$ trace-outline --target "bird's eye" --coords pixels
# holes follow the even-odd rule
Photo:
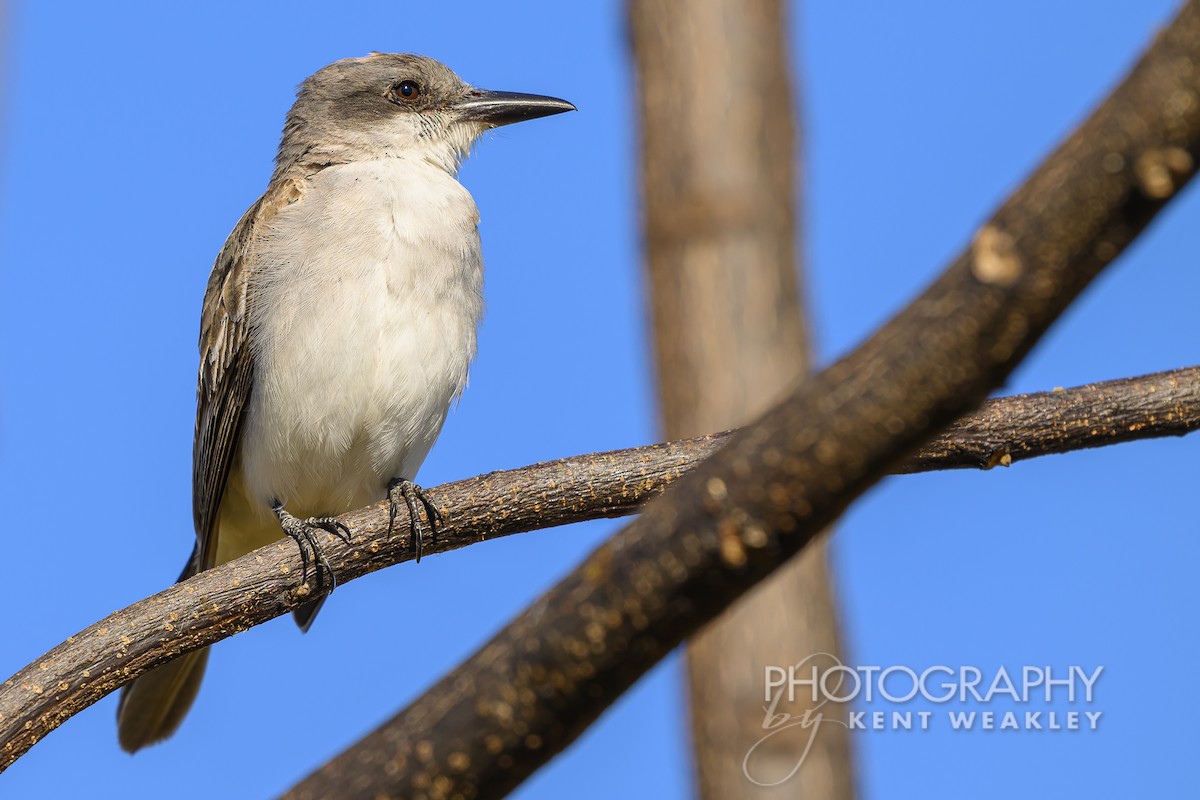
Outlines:
[[[407,101],[412,101],[417,99],[422,93],[420,85],[416,81],[406,80],[397,84],[394,89],[396,96],[400,99]]]

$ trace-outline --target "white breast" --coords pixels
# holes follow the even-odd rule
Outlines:
[[[254,383],[241,443],[241,466],[247,497],[265,511],[276,498],[297,516],[337,514],[382,498],[391,477],[413,477],[441,429],[451,402],[462,390],[476,349],[476,329],[482,314],[482,273],[477,210],[468,192],[448,173],[423,161],[389,159],[326,168],[317,174],[301,199],[280,213],[261,247],[256,247],[250,311],[254,349]]]

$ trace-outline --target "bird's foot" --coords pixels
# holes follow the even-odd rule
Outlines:
[[[444,521],[443,516],[423,489],[411,481],[403,478],[395,478],[388,484],[389,514],[388,536],[391,536],[401,500],[405,503],[409,512],[412,540],[415,552],[415,561],[419,563],[423,553],[425,524],[427,524],[431,541],[436,535],[437,529]],[[422,524],[421,513],[423,509],[426,523]]]
[[[350,537],[350,530],[345,524],[332,517],[317,517],[301,520],[286,511],[277,500],[272,507],[285,534],[296,542],[299,549],[302,563],[302,581],[306,582],[310,559],[316,567],[318,586],[322,580],[321,568],[330,576],[330,592],[336,587],[336,577],[331,565],[320,546],[316,537],[318,529],[324,531],[348,544]]]

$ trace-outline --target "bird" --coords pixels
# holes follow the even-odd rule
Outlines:
[[[413,479],[444,424],[449,408],[465,387],[484,307],[479,214],[471,194],[457,180],[457,170],[482,134],[500,126],[577,109],[558,97],[476,89],[438,61],[415,54],[373,53],[334,62],[305,79],[286,118],[272,174],[263,195],[241,217],[216,258],[203,299],[193,461],[193,511],[196,545],[179,581],[286,536],[297,542],[305,580],[310,559],[319,577],[327,567],[318,545],[318,530],[346,539],[351,532],[334,517],[387,496],[394,521],[399,502],[408,507],[418,557],[425,525],[435,528],[441,516]],[[173,735],[196,697],[207,661],[207,647],[183,655],[123,686],[117,710],[119,745],[130,753]],[[293,611],[299,627],[308,630],[324,596]]]

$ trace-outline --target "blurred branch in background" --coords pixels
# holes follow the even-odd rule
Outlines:
[[[795,104],[783,0],[631,0],[628,7],[639,83],[644,241],[662,417],[667,439],[695,436],[738,426],[761,414],[808,370],[810,350],[798,286]],[[753,746],[763,738],[762,665],[791,664],[815,653],[841,654],[825,544],[818,541],[688,643],[687,661],[694,761],[701,799],[809,796],[840,800],[853,797],[853,774],[846,726],[820,725],[797,775],[776,786],[754,786],[743,773],[743,761],[753,747],[754,770],[787,774],[812,732],[798,728]],[[847,707],[830,705],[821,710],[829,720],[845,721]],[[804,712],[803,699],[789,710]]]

